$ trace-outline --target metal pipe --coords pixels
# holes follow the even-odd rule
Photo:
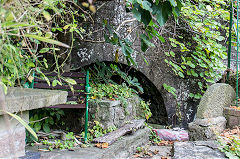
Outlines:
[[[86,84],[85,88],[86,94],[86,105],[85,120],[85,130],[84,143],[87,143],[87,139],[88,127],[88,105],[90,90],[91,88],[89,84],[89,70],[87,70],[86,73]]]
[[[232,17],[233,13],[232,6],[233,8],[233,3],[231,0],[230,4],[231,2],[230,7],[230,20],[229,33],[229,37],[228,52],[228,62],[227,69],[230,69],[231,65],[231,45],[232,41],[231,43],[232,31]],[[230,71],[227,71],[227,78],[226,82],[229,83],[229,79]]]

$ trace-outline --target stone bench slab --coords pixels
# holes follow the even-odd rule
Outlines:
[[[24,111],[41,108],[50,106],[60,104],[66,103],[68,93],[65,91],[53,90],[39,89],[21,88],[16,87],[12,88],[8,88],[8,92],[5,98],[6,107],[6,111],[13,113],[17,112]],[[4,113],[0,112],[0,116]]]

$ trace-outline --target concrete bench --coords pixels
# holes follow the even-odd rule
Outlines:
[[[1,100],[0,105],[0,110],[4,109],[9,112],[18,114],[19,116],[27,122],[29,121],[29,110],[41,108],[66,103],[68,93],[64,91],[54,90],[28,89],[30,88],[8,88],[8,92],[4,99],[0,99]],[[8,119],[8,122],[7,122],[3,112],[0,112],[0,158],[14,158],[26,155],[25,154],[25,142],[26,134],[25,129],[17,120],[13,119]],[[0,85],[0,95],[3,94],[3,89]]]

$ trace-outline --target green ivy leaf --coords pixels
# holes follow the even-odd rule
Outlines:
[[[151,3],[147,1],[143,1],[142,4],[143,9],[147,10],[151,12],[152,12],[151,4],[152,5]]]
[[[191,68],[195,68],[195,66],[191,61],[187,61],[187,66],[188,64]]]
[[[170,55],[173,57],[175,57],[175,53],[172,51],[170,51]]]
[[[178,75],[183,78],[184,78],[184,76],[182,72],[178,72]]]

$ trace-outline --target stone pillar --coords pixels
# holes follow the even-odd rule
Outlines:
[[[0,115],[0,158],[16,158],[19,156],[24,156],[25,154],[25,140],[26,136],[25,127],[20,124],[19,123],[16,119],[10,118],[8,115],[4,114],[2,115]],[[0,84],[0,110],[6,110],[5,95],[2,87]],[[18,114],[21,118],[28,122],[29,117],[28,112],[29,111],[25,111],[20,114]]]

